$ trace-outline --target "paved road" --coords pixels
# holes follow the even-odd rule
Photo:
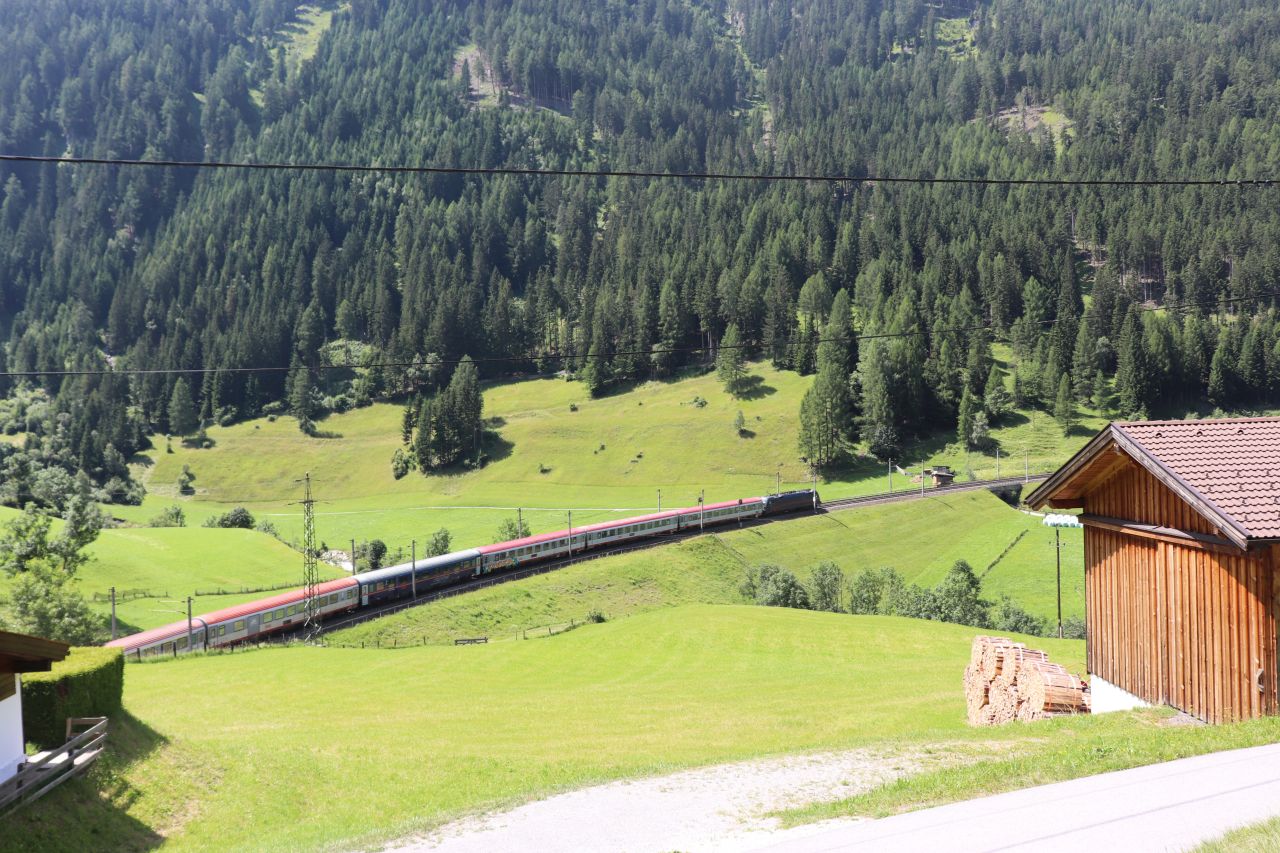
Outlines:
[[[1280,744],[1213,754],[1073,780],[826,830],[759,848],[774,853],[820,853],[824,851],[932,851],[1018,851],[1092,853],[1107,851],[1149,851],[1186,850],[1233,829],[1280,815]]]

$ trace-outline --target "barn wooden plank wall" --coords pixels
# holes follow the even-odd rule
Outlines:
[[[1279,561],[1272,547],[1249,552],[1194,543],[1181,544],[1085,524],[1085,550],[1089,671],[1150,702],[1171,705],[1213,723],[1277,713],[1277,609],[1280,605]],[[1103,482],[1083,500],[1086,513],[1202,533],[1214,533],[1212,525],[1144,470],[1135,465]]]

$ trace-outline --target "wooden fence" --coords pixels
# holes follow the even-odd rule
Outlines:
[[[84,773],[100,755],[105,746],[109,721],[104,717],[91,718],[71,718],[67,720],[67,742],[56,749],[39,753],[20,766],[16,776],[0,784],[0,815],[33,801],[69,779]]]

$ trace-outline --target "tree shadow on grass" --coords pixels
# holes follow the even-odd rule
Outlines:
[[[755,431],[748,429],[744,428],[737,431],[740,438],[747,439],[753,439],[758,435]]]
[[[166,744],[168,740],[143,722],[122,709],[110,717],[106,749],[88,773],[59,786],[47,795],[5,817],[5,832],[0,833],[0,850],[34,851],[92,849],[149,850],[159,847],[165,840],[157,831],[128,813],[129,809],[147,794],[133,785],[126,777],[129,768]]]
[[[749,375],[740,380],[732,392],[732,396],[741,400],[756,400],[776,393],[776,389],[764,383],[763,377],[756,375]]]

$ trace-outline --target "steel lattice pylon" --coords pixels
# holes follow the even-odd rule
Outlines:
[[[314,514],[313,509],[314,502],[311,491],[310,476],[308,472],[304,478],[303,519],[303,554],[304,558],[303,579],[305,602],[305,615],[302,632],[305,641],[310,641],[318,635],[320,626],[319,602],[317,596],[317,588],[319,581],[316,551]]]

